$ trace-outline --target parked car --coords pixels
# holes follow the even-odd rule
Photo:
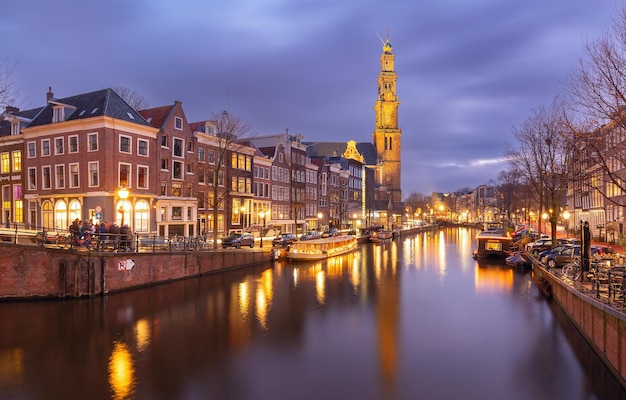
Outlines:
[[[297,240],[297,238],[295,234],[291,233],[282,233],[277,236],[277,237],[273,239],[272,244],[274,246],[285,246],[290,244]]]
[[[547,244],[550,245],[552,240],[551,238],[541,238],[533,242],[527,243],[525,247],[525,250],[532,253],[534,248],[537,247],[542,246]]]
[[[535,242],[531,249],[532,254],[537,255],[543,252],[552,248],[552,240],[550,239],[546,241],[544,239],[540,239],[540,241]],[[562,239],[558,238],[560,239],[556,239],[556,246],[565,245],[571,245],[575,244],[566,239]]]
[[[317,231],[307,231],[307,232],[301,235],[300,240],[308,240],[317,239],[321,237],[320,233]]]
[[[537,259],[541,260],[551,254],[557,254],[561,252],[567,248],[571,247],[573,245],[566,244],[562,244],[550,249],[545,250],[537,255]]]
[[[239,248],[242,246],[248,246],[253,249],[254,245],[254,238],[252,234],[248,233],[231,233],[229,236],[222,239],[222,248],[231,247]]]
[[[556,267],[560,267],[581,257],[581,246],[569,246],[562,251],[552,254],[548,254],[540,260],[549,267],[552,268]],[[598,246],[591,246],[591,255],[592,257],[598,253]]]
[[[325,231],[321,234],[321,237],[325,238],[327,237],[331,237],[338,236],[341,234],[338,228],[332,228]]]

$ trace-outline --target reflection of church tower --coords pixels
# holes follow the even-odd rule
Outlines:
[[[381,70],[378,80],[378,97],[374,107],[376,111],[376,128],[373,134],[373,142],[382,165],[382,169],[376,178],[377,183],[385,186],[391,195],[394,202],[402,202],[401,185],[401,130],[398,125],[398,107],[400,103],[396,93],[396,81],[397,77],[394,65],[394,56],[388,36],[383,46],[383,53],[381,57]]]

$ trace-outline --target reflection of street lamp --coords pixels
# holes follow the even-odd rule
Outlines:
[[[323,214],[320,212],[318,212],[317,216],[318,220],[318,224],[317,229],[319,232],[321,225],[321,219],[323,218]]]
[[[263,247],[263,237],[266,224],[266,216],[265,211],[261,210],[259,213],[259,216],[262,220],[262,228],[260,242],[260,246]]]
[[[124,225],[124,217],[125,215],[124,204],[129,195],[129,190],[124,187],[118,190],[118,196],[121,200],[120,204],[120,208],[119,210],[121,214],[121,225]]]

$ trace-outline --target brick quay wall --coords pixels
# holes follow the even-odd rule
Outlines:
[[[102,295],[192,277],[228,270],[262,264],[271,261],[272,253],[268,251],[232,250],[222,250],[146,253],[115,253],[95,252],[73,249],[46,248],[37,246],[0,243],[0,300],[77,298]]]
[[[583,293],[554,275],[539,263],[533,262],[533,269],[534,278],[540,288],[555,300],[604,362],[620,381],[622,386],[626,387],[626,315],[607,304],[599,301]]]

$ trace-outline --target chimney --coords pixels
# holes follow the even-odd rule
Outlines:
[[[6,106],[6,110],[5,108],[6,113],[12,114],[16,114],[19,113],[19,108],[12,106]]]
[[[49,91],[46,94],[46,102],[47,102],[53,99],[54,98],[54,94],[52,92],[51,87],[49,87]]]

